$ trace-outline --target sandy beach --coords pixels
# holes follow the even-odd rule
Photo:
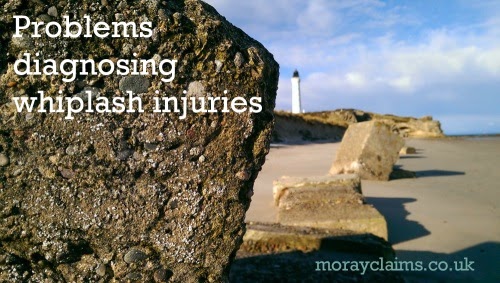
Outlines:
[[[451,137],[442,139],[408,139],[405,144],[417,148],[417,154],[401,157],[397,164],[400,168],[417,172],[417,179],[403,179],[386,182],[362,181],[362,189],[368,203],[372,204],[386,217],[389,233],[389,242],[393,244],[398,260],[427,261],[445,261],[451,264],[455,260],[463,260],[474,261],[474,271],[462,272],[410,272],[403,274],[408,282],[500,282],[498,267],[500,263],[500,215],[497,206],[500,195],[499,188],[498,160],[500,160],[500,137],[467,137],[455,138]],[[282,176],[308,176],[323,175],[327,173],[340,143],[324,143],[301,145],[273,145],[262,171],[255,183],[253,200],[247,215],[247,221],[276,222],[276,211],[272,203],[272,181]]]

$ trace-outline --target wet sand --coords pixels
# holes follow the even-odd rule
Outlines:
[[[407,141],[407,145],[417,148],[417,154],[403,157],[398,161],[397,166],[417,173],[418,178],[395,180],[387,182],[362,181],[363,191],[368,203],[372,204],[385,216],[388,223],[389,240],[393,245],[399,260],[428,261],[447,261],[451,266],[454,260],[464,260],[465,256],[470,261],[476,261],[471,266],[475,271],[463,272],[413,272],[405,273],[405,277],[411,282],[458,282],[500,282],[500,215],[497,205],[500,199],[500,173],[498,164],[500,159],[500,137],[469,137],[423,140],[411,139]],[[250,209],[247,213],[247,221],[274,222],[276,218],[276,211],[272,203],[272,181],[284,175],[295,176],[310,176],[327,174],[339,143],[325,143],[323,144],[293,145],[273,147],[254,187],[255,192]]]

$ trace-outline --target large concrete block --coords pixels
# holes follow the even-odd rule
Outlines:
[[[246,232],[243,239],[244,242],[240,248],[239,253],[245,253],[260,254],[295,251],[309,252],[322,250],[346,252],[360,254],[370,254],[383,257],[388,260],[394,259],[394,251],[389,243],[379,237],[369,234],[346,230],[324,229],[320,229],[307,227],[287,226],[278,224],[262,223],[248,223]]]
[[[346,175],[337,175],[306,177],[283,177],[279,180],[275,181],[273,185],[273,193],[275,204],[281,207],[291,207],[303,204],[310,204],[314,203],[323,204],[332,203],[330,204],[349,203],[363,204],[364,200],[361,189],[361,182],[359,176],[352,174]]]
[[[348,174],[357,173],[362,179],[373,180],[382,180],[387,181],[398,158],[400,149],[403,147],[404,143],[403,139],[397,135],[391,132],[388,126],[377,120],[350,125],[344,136],[333,165],[330,170],[330,174]]]
[[[303,204],[299,206],[289,207],[279,207],[278,218],[278,222],[283,225],[293,226],[308,227],[337,230],[347,230],[354,231],[358,233],[369,233],[380,237],[386,240],[388,239],[387,224],[385,219],[375,208],[370,205],[350,204],[340,204],[336,206],[330,204],[322,205],[315,203],[309,204]]]
[[[273,112],[280,68],[272,56],[262,45],[231,24],[212,7],[199,0],[139,1],[83,1],[1,1],[0,21],[0,282],[227,282],[230,264],[241,243],[245,230],[245,214],[250,204],[254,183],[268,153],[273,124]],[[84,10],[92,24],[114,20],[119,15],[133,24],[151,22],[152,36],[148,38],[132,37],[52,38],[45,34],[33,41],[29,36],[32,30],[27,29],[20,40],[14,39],[13,16],[22,14],[34,22],[52,6],[46,16],[56,22],[64,22],[53,15],[72,15],[70,21],[84,23]],[[40,62],[50,58],[59,63],[67,59],[94,59],[99,68],[107,59],[136,59],[148,64],[148,68],[137,68],[142,77],[126,76],[111,71],[108,75],[78,75],[74,82],[63,82],[65,75],[37,76],[17,76],[12,63],[25,51],[39,53],[40,67],[53,65]],[[65,98],[79,97],[83,89],[110,99],[110,104],[94,101],[95,113],[80,112],[71,120],[65,119],[66,113],[16,113],[12,99],[23,94],[34,96],[39,89],[56,101],[61,89]],[[126,99],[125,105],[133,104],[134,113],[96,113],[105,108],[114,108],[110,98],[129,97],[119,92],[132,90],[141,103]],[[189,110],[176,114],[174,105],[157,107],[154,98],[178,98],[180,108],[187,87],[187,96],[198,99],[196,105],[188,103]],[[242,100],[249,102],[254,97],[261,99],[262,111],[238,113],[231,111],[225,114],[223,100],[243,111]],[[166,63],[166,59],[179,60],[175,68]],[[156,108],[169,109],[174,112],[155,113]],[[177,77],[167,84],[163,79],[173,78],[176,69]],[[71,70],[82,71],[79,63]],[[159,67],[163,74],[155,74]]]
[[[354,173],[345,175],[333,175],[309,177],[283,177],[279,180],[274,182],[273,190],[275,203],[278,208],[278,223],[284,225],[339,230],[353,231],[357,233],[371,233],[387,240],[387,226],[384,218],[374,207],[364,204],[364,198],[362,194],[360,177]]]

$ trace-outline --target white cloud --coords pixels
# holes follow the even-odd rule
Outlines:
[[[325,33],[330,34],[338,26],[342,19],[335,9],[329,9],[329,6],[331,6],[332,1],[322,0],[317,0],[313,1],[309,1],[307,7],[304,12],[299,14],[296,21],[300,32],[305,33],[309,35],[324,35]]]
[[[499,113],[500,94],[500,8],[499,1],[457,2],[457,6],[474,17],[456,17],[453,23],[445,23],[439,17],[433,18],[422,10],[417,13],[411,3],[407,3],[408,7],[395,6],[376,0],[333,1],[326,0],[294,1],[283,0],[271,1],[258,0],[247,2],[223,0],[211,0],[215,7],[230,20],[259,40],[274,54],[281,67],[277,104],[278,109],[290,109],[290,77],[293,69],[298,68],[301,74],[304,109],[312,110],[325,110],[339,108],[360,108],[372,111],[421,116],[428,114],[463,118],[473,115],[491,115]],[[449,12],[447,7],[441,12]]]
[[[476,62],[474,63],[478,65],[478,66],[482,66],[487,73],[500,79],[500,47],[495,49],[490,50],[486,50],[474,58]]]
[[[401,76],[401,77],[391,80],[388,81],[388,85],[394,88],[399,91],[404,92],[410,92],[414,91],[414,84],[411,77],[409,76]]]
[[[346,82],[354,87],[360,88],[365,86],[366,81],[364,75],[360,73],[354,72],[350,72],[346,74],[345,77]]]
[[[353,59],[348,69],[344,74],[333,66],[327,68],[319,62],[326,62],[315,56],[313,62],[318,62],[323,67],[321,72],[315,72],[305,79],[306,84],[310,81],[314,84],[324,84],[332,87],[332,83],[348,92],[353,87],[367,89],[367,96],[376,95],[377,90],[383,88],[397,93],[418,92],[433,85],[450,88],[459,87],[465,84],[477,84],[490,81],[500,74],[500,48],[488,48],[472,46],[473,42],[464,46],[456,44],[454,35],[431,35],[427,41],[415,46],[394,41],[390,42],[384,41],[383,45],[374,46],[352,50],[348,57]],[[306,62],[306,67],[311,63],[303,49],[303,54],[295,59]]]

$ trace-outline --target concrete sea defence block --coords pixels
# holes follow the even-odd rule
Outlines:
[[[259,43],[231,24],[206,3],[194,0],[150,1],[2,1],[0,17],[0,153],[0,282],[222,282],[227,281],[229,266],[242,241],[245,213],[249,206],[254,182],[268,152],[272,126],[279,67],[272,55]],[[117,75],[80,75],[72,82],[63,82],[64,75],[36,76],[17,76],[12,63],[25,52],[58,62],[68,59],[93,59],[97,62],[127,59],[177,60],[177,76],[170,82],[162,81],[166,77],[147,72],[139,77]],[[89,98],[124,96],[120,91],[133,90],[142,99],[144,112],[122,113],[78,113],[73,120],[65,119],[64,113],[17,113],[13,107],[12,97],[36,95],[37,90],[44,91],[46,97],[56,98],[61,90],[65,98],[78,96],[91,88]],[[151,21],[151,37],[96,37],[84,38],[50,37],[44,33],[36,40],[31,38],[32,26],[24,31],[22,40],[13,39],[15,15],[24,15],[34,22],[40,19],[62,23],[62,15],[69,15],[72,20],[83,22],[85,13],[92,24],[117,20],[138,24]],[[187,113],[185,119],[179,119],[179,113],[152,113],[156,92],[180,99],[187,87],[188,94],[197,97],[220,96],[232,99],[240,97],[247,101],[254,97],[261,98],[262,112],[222,113],[222,104],[215,105],[219,113]]]
[[[387,125],[378,121],[369,121],[350,125],[345,134],[341,144],[338,150],[333,164],[330,170],[330,174],[346,174],[357,173],[362,179],[371,180],[380,180],[387,181],[399,156],[399,150],[403,147],[404,143],[403,139],[397,135],[391,132]]]
[[[369,234],[346,230],[334,229],[325,229],[265,223],[247,223],[247,230],[243,239],[244,241],[239,252],[258,254],[297,251],[308,252],[321,250],[368,254],[377,255],[389,260],[394,258],[394,251],[389,243],[379,237]]]
[[[350,198],[353,202],[363,202],[363,198],[361,188],[361,181],[358,175],[352,174],[346,174],[344,175],[333,175],[302,177],[291,177],[285,176],[278,180],[274,181],[273,186],[273,194],[275,205],[280,206],[285,205],[285,201],[289,205],[297,205],[301,203],[305,203],[317,201],[332,201]]]
[[[387,223],[385,219],[375,208],[370,205],[348,204],[341,204],[337,206],[327,205],[319,206],[316,204],[310,206],[306,205],[298,206],[291,208],[280,207],[278,214],[278,223],[290,226],[311,227],[315,228],[328,229],[348,230],[360,233],[370,233],[386,240],[388,239]]]
[[[362,194],[361,181],[357,174],[346,174],[344,175],[331,175],[307,177],[284,177],[274,182],[273,191],[275,204],[278,208],[278,223],[284,225],[339,230],[353,231],[357,233],[371,233],[387,240],[387,225],[384,217],[372,206],[366,205]]]

